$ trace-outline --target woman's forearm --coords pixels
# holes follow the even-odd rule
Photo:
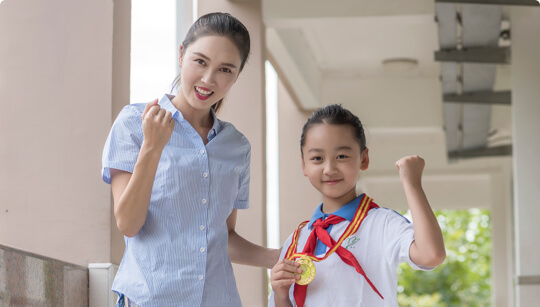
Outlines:
[[[114,208],[114,212],[118,228],[123,235],[130,237],[135,236],[143,226],[145,222],[149,207],[153,184],[158,165],[161,155],[161,150],[157,150],[146,148],[143,144],[132,174],[123,172],[119,175],[117,170],[114,175],[111,172],[111,182],[115,201]]]

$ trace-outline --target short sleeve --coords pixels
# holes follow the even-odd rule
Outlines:
[[[234,209],[245,209],[249,208],[249,196],[250,174],[250,165],[251,149],[249,143],[247,145],[247,151],[243,162],[241,175],[239,177],[238,190],[238,194],[236,199],[234,203]]]
[[[110,169],[116,169],[132,173],[139,154],[143,139],[141,111],[137,109],[135,105],[129,105],[124,107],[113,124],[110,132],[108,136],[103,150],[102,159],[102,177],[105,182],[111,184]]]
[[[410,259],[410,247],[414,240],[414,226],[409,220],[400,214],[392,210],[388,210],[388,214],[386,222],[385,241],[389,243],[386,247],[388,258],[396,268],[400,263],[407,262],[414,270],[430,270],[435,269],[417,265]]]

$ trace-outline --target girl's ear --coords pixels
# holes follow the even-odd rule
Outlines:
[[[364,171],[368,168],[369,164],[369,148],[368,150],[367,146],[361,155],[361,164],[360,168],[363,172]]]
[[[305,164],[303,155],[301,153],[302,168],[304,176],[308,177],[307,176],[307,174],[305,168]]]

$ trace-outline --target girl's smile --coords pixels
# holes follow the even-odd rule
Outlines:
[[[330,213],[336,210],[356,197],[356,185],[360,172],[368,167],[369,161],[367,149],[361,152],[360,145],[353,135],[353,131],[350,126],[322,123],[311,126],[306,135],[305,143],[302,149],[303,154],[302,159],[302,163],[304,175],[309,179],[312,184],[323,196],[323,209],[325,213]]]

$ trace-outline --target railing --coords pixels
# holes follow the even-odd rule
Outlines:
[[[76,265],[27,252],[6,246],[0,244],[0,306],[71,306],[75,307],[80,306],[88,307],[89,302],[89,273],[86,267]]]

